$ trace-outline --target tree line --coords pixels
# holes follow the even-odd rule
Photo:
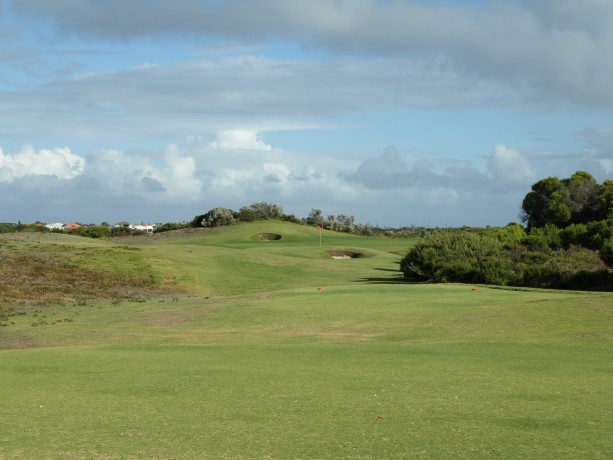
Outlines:
[[[373,235],[376,231],[370,224],[357,224],[353,215],[341,214],[337,215],[331,214],[325,217],[320,209],[312,209],[307,218],[299,218],[294,215],[284,214],[282,206],[266,202],[257,202],[247,206],[242,207],[237,211],[223,207],[215,207],[204,214],[195,216],[190,223],[190,227],[202,227],[211,228],[232,225],[241,222],[249,222],[273,219],[307,225],[317,226],[334,231],[352,233],[367,236]]]
[[[411,249],[401,261],[400,267],[406,278],[415,281],[477,283],[501,285],[574,289],[597,288],[613,289],[613,181],[609,179],[600,184],[587,172],[578,171],[568,178],[549,177],[535,183],[522,201],[521,217],[526,227],[513,223],[499,229],[447,229],[432,233]]]

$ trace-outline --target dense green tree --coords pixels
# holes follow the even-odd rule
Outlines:
[[[550,177],[539,181],[532,185],[532,189],[525,197],[522,203],[522,219],[527,223],[528,229],[535,227],[543,227],[548,224],[553,224],[562,228],[572,224],[583,223],[604,219],[611,210],[613,201],[613,183],[607,179],[602,186],[588,173],[584,171],[577,171],[569,178],[560,180],[556,177]]]
[[[196,228],[203,227],[202,222],[206,214],[202,214],[200,215],[196,215],[189,224],[190,227]]]
[[[601,185],[597,196],[597,200],[599,208],[600,214],[600,219],[613,219],[613,179],[606,179]]]
[[[565,203],[571,214],[573,223],[584,223],[598,219],[599,204],[598,202],[599,186],[596,180],[588,173],[584,171],[576,171],[570,178],[561,180],[561,184],[567,192],[565,195]]]
[[[552,223],[551,218],[561,216],[555,216],[555,209],[556,205],[549,206],[549,202],[553,194],[562,190],[562,185],[557,177],[549,177],[539,181],[532,185],[532,190],[526,196],[523,201],[522,206],[523,214],[522,218],[527,224],[529,229],[533,227],[542,227],[548,223]],[[558,210],[565,214],[564,210]]]

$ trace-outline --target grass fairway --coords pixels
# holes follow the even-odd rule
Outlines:
[[[613,458],[613,294],[508,290],[462,285],[414,285],[398,282],[398,253],[410,246],[408,241],[365,239],[325,232],[321,247],[316,233],[305,227],[273,222],[239,226],[186,236],[138,243],[134,264],[147,260],[159,280],[174,278],[186,296],[39,306],[4,320],[0,333],[0,389],[0,458],[136,459],[267,458]],[[96,258],[102,258],[108,245],[107,270],[120,250],[112,243],[97,242]],[[330,259],[328,249],[358,252],[362,257],[345,260]],[[251,236],[266,232],[283,235],[279,241],[259,241]]]

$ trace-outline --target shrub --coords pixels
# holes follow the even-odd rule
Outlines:
[[[190,228],[191,224],[185,223],[163,223],[165,224],[160,224],[155,227],[154,233],[161,233],[174,230],[178,230],[186,228]]]
[[[604,263],[605,263],[609,266],[613,267],[613,236],[605,240],[600,250],[600,256]]]
[[[240,208],[240,209],[236,216],[237,219],[244,222],[249,222],[258,220],[281,219],[283,214],[283,210],[281,206],[275,204],[264,202],[258,202],[245,207]]]
[[[223,226],[227,226],[231,225],[235,223],[234,213],[231,209],[222,207],[218,207],[211,210],[204,215],[201,222],[201,226],[210,228]]]
[[[416,245],[401,261],[401,269],[407,279],[421,281],[478,283],[493,284],[507,284],[510,276],[510,261],[505,252],[502,244],[496,239],[463,230],[462,232],[437,232]]]

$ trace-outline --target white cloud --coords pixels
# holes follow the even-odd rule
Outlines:
[[[261,134],[253,131],[238,129],[234,129],[232,130],[226,130],[218,133],[217,140],[211,142],[209,146],[213,148],[228,149],[262,150],[272,150],[272,147],[261,140]]]
[[[116,150],[106,150],[94,153],[89,157],[85,173],[89,177],[93,178],[112,196],[138,196],[147,201],[162,202],[189,202],[200,199],[203,184],[197,176],[196,162],[193,157],[184,153],[175,145],[169,145],[155,156],[131,154]]]
[[[73,178],[84,173],[85,160],[81,157],[72,153],[68,148],[43,149],[36,151],[33,146],[28,144],[22,147],[21,150],[13,154],[5,154],[0,147],[0,169],[4,170],[0,180],[6,182],[11,182],[16,178],[33,175],[51,175],[64,180]]]
[[[53,175],[24,175],[6,180],[8,168],[0,168],[0,200],[3,210],[23,221],[32,220],[62,221],[73,220],[92,222],[125,220],[144,221],[176,221],[187,220],[216,206],[225,206],[236,209],[254,202],[267,201],[279,204],[289,213],[305,218],[312,208],[318,208],[327,214],[352,213],[359,222],[379,223],[383,225],[408,225],[503,224],[515,218],[515,205],[520,202],[522,191],[509,187],[502,191],[494,178],[468,164],[450,160],[427,161],[404,155],[392,147],[386,149],[381,155],[358,164],[351,158],[333,160],[323,155],[306,156],[293,152],[213,148],[206,144],[188,144],[183,146],[169,145],[160,150],[141,153],[108,150],[93,152],[86,157],[81,174],[65,180]],[[500,147],[493,156],[497,165],[517,157],[510,149]],[[41,190],[45,190],[46,205],[43,210],[39,205]],[[496,206],[502,202],[511,203],[513,211]],[[352,175],[338,174],[339,169],[357,171]],[[6,193],[2,187],[10,187],[11,193]]]
[[[516,150],[509,148],[502,144],[495,145],[494,153],[488,159],[488,168],[494,182],[500,184],[513,184],[528,185],[534,182],[537,176],[530,163],[527,159]]]

